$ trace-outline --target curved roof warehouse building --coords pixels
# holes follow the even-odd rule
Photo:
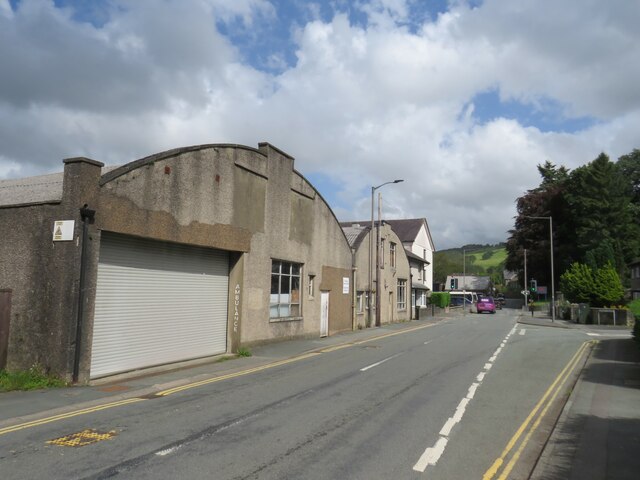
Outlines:
[[[66,158],[63,173],[0,182],[0,368],[25,369],[37,364],[54,374],[81,381],[133,370],[236,351],[238,347],[288,338],[321,336],[352,328],[350,279],[352,258],[349,244],[332,210],[308,181],[294,169],[294,159],[266,142],[257,148],[224,144],[201,145],[162,152],[113,169],[89,158]]]

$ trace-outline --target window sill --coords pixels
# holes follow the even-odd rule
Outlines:
[[[287,322],[300,321],[304,320],[302,316],[298,316],[294,317],[286,317],[270,318],[269,321],[271,323],[278,323]]]

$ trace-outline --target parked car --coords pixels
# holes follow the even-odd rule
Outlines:
[[[495,302],[497,310],[498,309],[502,309],[506,303],[506,300],[503,294],[499,293],[495,298]]]
[[[496,311],[496,305],[494,299],[491,297],[483,296],[478,299],[476,305],[477,313],[488,312],[494,314]]]

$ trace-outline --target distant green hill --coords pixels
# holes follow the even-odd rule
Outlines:
[[[466,267],[466,273],[472,275],[491,275],[494,285],[501,285],[503,282],[502,275],[507,254],[505,244],[501,243],[496,245],[468,245],[458,248],[436,251],[434,254],[434,282],[445,283],[447,275],[463,273],[463,250],[464,252],[464,263]]]

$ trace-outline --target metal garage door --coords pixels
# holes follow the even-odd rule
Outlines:
[[[228,253],[220,251],[146,240],[103,232],[99,260],[90,377],[94,378],[125,371],[222,353],[226,351],[228,286]]]

